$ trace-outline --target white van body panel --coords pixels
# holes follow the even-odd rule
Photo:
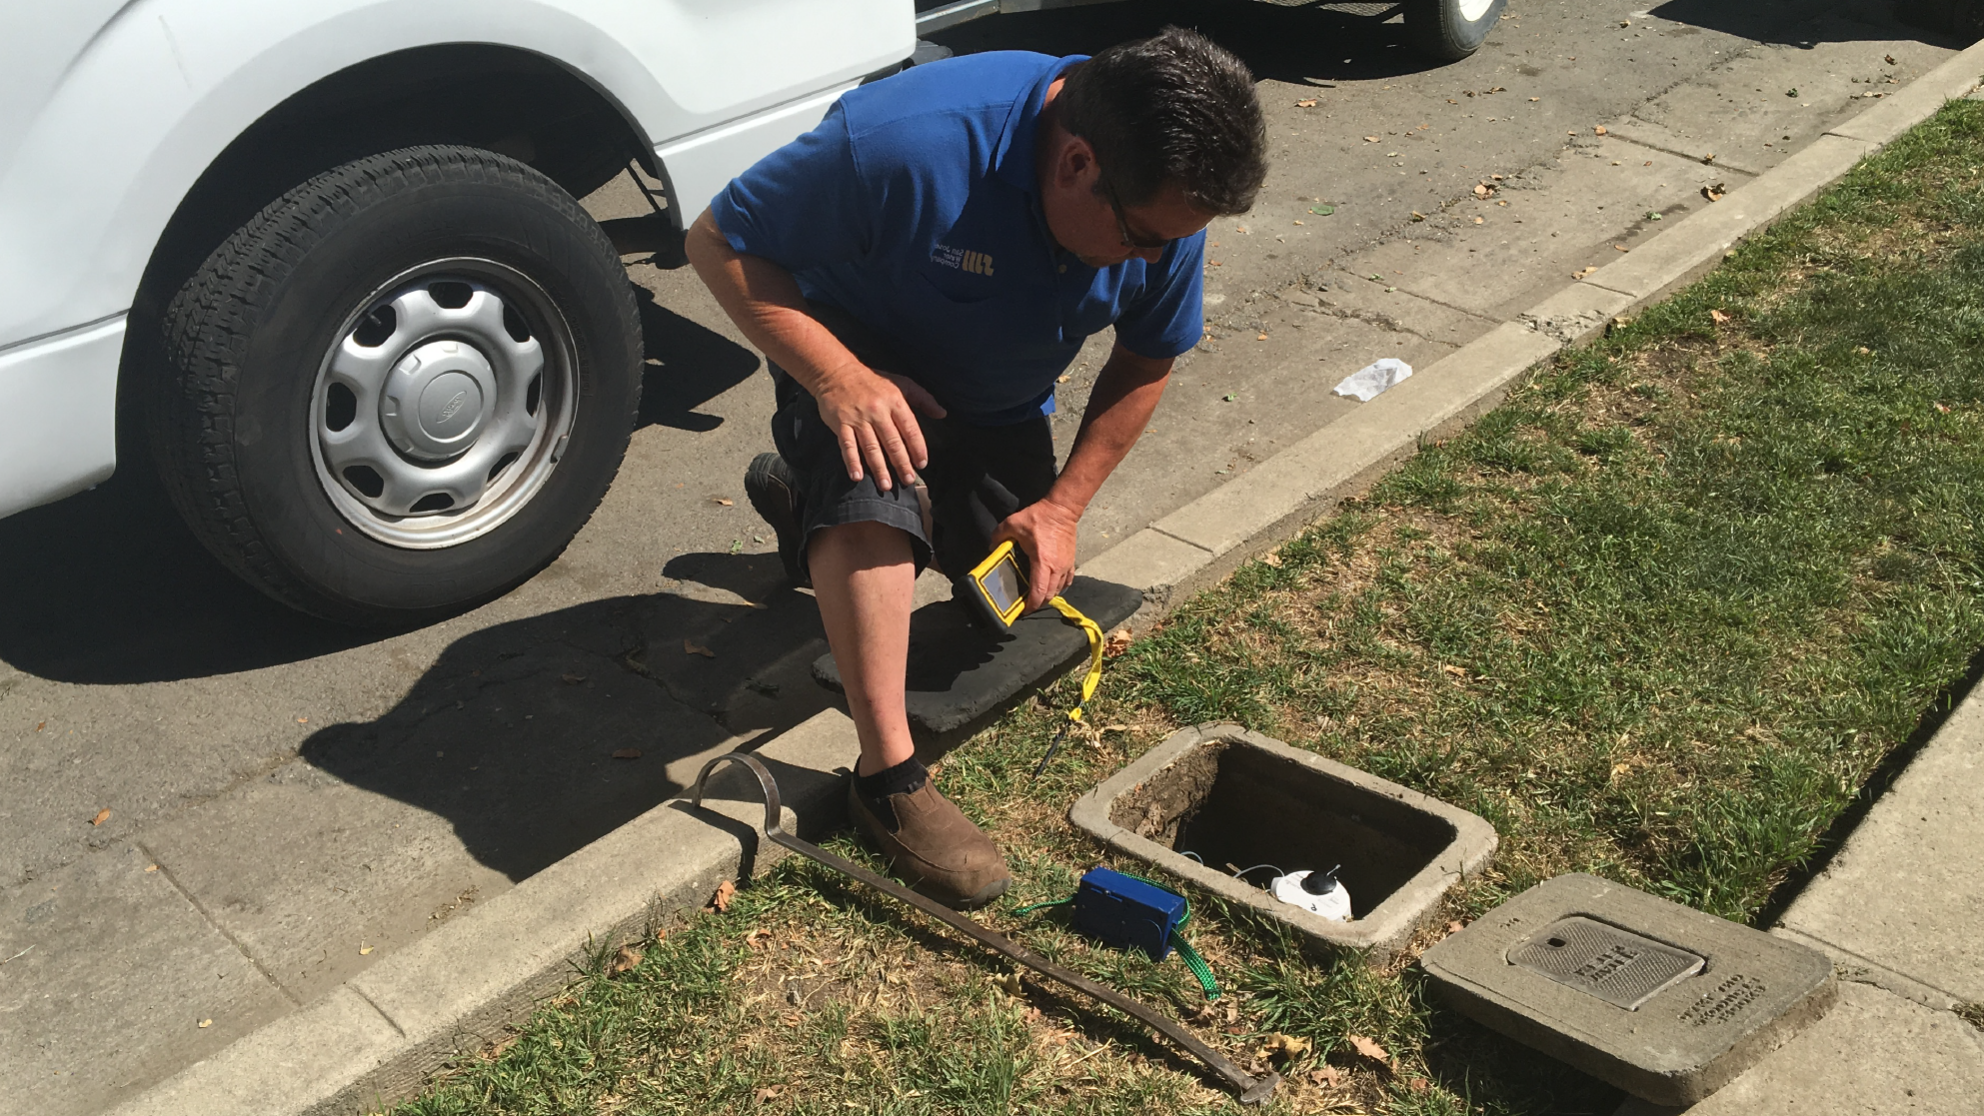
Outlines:
[[[9,32],[0,38],[0,358],[7,370],[6,398],[53,411],[0,410],[0,515],[58,498],[105,477],[114,464],[114,407],[97,406],[106,379],[114,386],[118,351],[91,326],[88,343],[66,339],[73,330],[126,313],[163,228],[201,174],[251,124],[290,97],[329,75],[367,60],[416,47],[468,43],[513,47],[554,60],[602,92],[658,150],[686,217],[698,213],[725,180],[818,121],[834,97],[863,77],[908,57],[915,45],[913,0],[334,0],[273,4],[242,0],[68,0],[56,5],[7,0]],[[75,448],[61,466],[25,468],[15,449],[58,420]]]

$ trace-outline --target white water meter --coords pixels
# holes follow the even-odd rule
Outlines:
[[[1352,916],[1351,902],[1347,889],[1335,876],[1338,867],[1325,872],[1302,870],[1278,876],[1271,881],[1269,891],[1277,899],[1308,911],[1313,914],[1336,921],[1350,921]]]

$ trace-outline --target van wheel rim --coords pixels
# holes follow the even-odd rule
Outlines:
[[[317,371],[311,402],[311,450],[319,483],[342,516],[363,534],[407,550],[455,547],[494,530],[519,512],[545,487],[564,451],[577,409],[576,371],[570,327],[543,288],[519,271],[491,260],[459,257],[435,260],[404,271],[374,291],[344,320]]]

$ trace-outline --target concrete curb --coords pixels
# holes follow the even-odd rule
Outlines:
[[[464,1051],[473,1051],[568,983],[597,947],[638,938],[652,926],[702,906],[719,882],[751,872],[762,806],[729,772],[712,807],[722,824],[672,799],[444,926],[317,1002],[238,1041],[113,1110],[116,1116],[159,1116],[197,1111],[208,1116],[329,1116],[377,1110],[419,1089],[431,1073]],[[1612,263],[1426,368],[1400,386],[1088,561],[1080,573],[1138,587],[1147,601],[1131,623],[1143,629],[1179,601],[1289,538],[1415,452],[1421,443],[1457,430],[1499,402],[1508,384],[1534,364],[1601,330],[1610,318],[1656,300],[1709,270],[1731,246],[1849,171],[1857,161],[1975,87],[1984,71],[1984,42],[1961,53],[1766,173]],[[841,822],[838,768],[850,767],[857,753],[852,723],[829,710],[756,750],[773,768],[793,823],[801,833],[832,829]]]

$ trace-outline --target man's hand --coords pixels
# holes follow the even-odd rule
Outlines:
[[[1025,609],[1030,612],[1043,606],[1051,598],[1064,592],[1073,581],[1076,550],[1076,529],[1081,512],[1059,505],[1051,495],[1012,514],[999,525],[991,540],[994,550],[1003,541],[1010,540],[1030,558],[1029,588]]]
[[[905,483],[914,483],[917,470],[928,465],[927,447],[915,416],[919,413],[932,418],[943,418],[946,412],[926,389],[905,377],[852,365],[821,381],[815,400],[823,420],[837,435],[849,479],[859,482],[867,469],[881,491],[890,491],[897,476]]]

